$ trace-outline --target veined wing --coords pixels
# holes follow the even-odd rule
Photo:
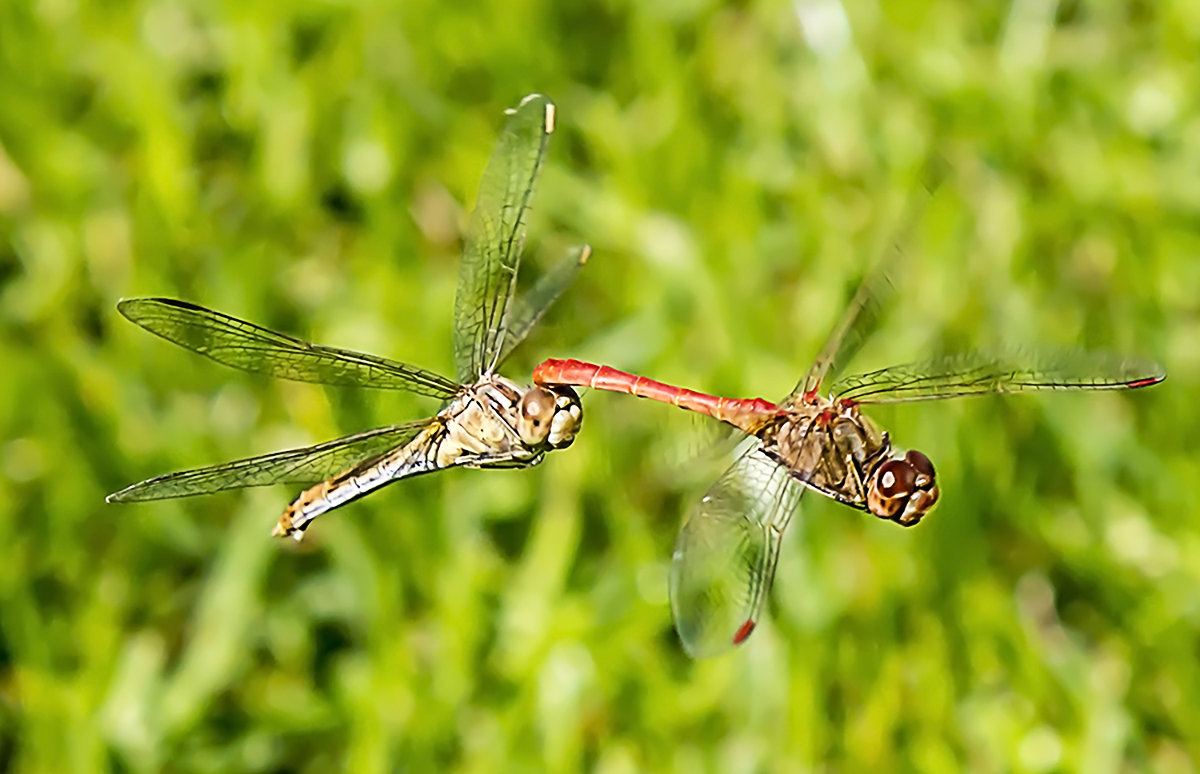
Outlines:
[[[792,402],[805,396],[815,394],[821,387],[823,381],[830,372],[837,374],[853,357],[876,327],[883,306],[894,290],[889,271],[894,260],[885,259],[878,262],[871,272],[859,286],[849,305],[804,378],[797,385],[785,403]],[[893,244],[893,251],[898,252],[898,248]]]
[[[120,301],[117,308],[126,318],[152,333],[222,364],[250,372],[266,374],[283,379],[332,385],[402,390],[443,399],[456,395],[459,386],[438,374],[414,366],[359,352],[317,345],[188,302],[165,298],[134,298]]]
[[[877,325],[881,310],[894,291],[891,276],[898,266],[903,252],[903,245],[907,243],[927,204],[944,180],[948,170],[946,163],[940,156],[934,156],[926,164],[922,172],[923,190],[913,198],[901,220],[899,230],[890,240],[883,256],[877,261],[859,287],[855,295],[804,378],[797,385],[785,403],[796,401],[819,390],[828,375],[837,376],[856,354]]]
[[[268,485],[278,483],[309,483],[324,480],[408,442],[429,425],[430,419],[367,431],[315,445],[160,476],[134,484],[106,497],[107,502],[130,502],[181,497],[215,492],[229,489]]]
[[[1131,389],[1155,384],[1165,379],[1165,372],[1158,364],[1148,360],[1105,352],[1070,350],[1058,352],[1016,352],[1009,354],[967,353],[887,368],[843,379],[832,388],[837,399],[870,404],[933,400],[969,395],[1055,390]]]
[[[504,346],[507,310],[515,283],[525,236],[525,220],[554,124],[554,104],[545,96],[534,94],[527,97],[513,110],[483,175],[477,200],[466,235],[455,305],[454,351],[458,378],[466,384],[495,369]]]
[[[514,349],[522,343],[530,331],[559,297],[591,255],[590,245],[581,245],[573,249],[538,280],[535,286],[524,296],[515,299],[502,349],[497,360],[497,367],[504,362]]]
[[[746,640],[755,627],[772,584],[783,533],[795,511],[804,488],[783,467],[764,455],[757,441],[718,480],[692,512],[678,535],[670,577],[670,596],[675,625],[686,651],[695,658],[715,655]]]

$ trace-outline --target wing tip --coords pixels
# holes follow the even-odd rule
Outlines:
[[[505,110],[506,115],[514,115],[529,103],[540,100],[544,101],[544,129],[546,134],[552,134],[555,128],[556,118],[556,105],[550,98],[540,93],[535,92],[524,97],[515,108],[510,108]]]
[[[128,320],[136,322],[131,314],[136,308],[137,303],[143,299],[133,297],[131,298],[121,298],[117,300],[116,307],[117,311]]]
[[[749,619],[742,623],[733,636],[732,641],[732,645],[739,645],[746,641],[755,629],[756,623],[753,619]]]
[[[727,641],[712,637],[716,632],[695,631],[683,629],[676,618],[676,630],[684,650],[691,659],[702,659],[711,658],[725,653],[732,647],[740,646],[749,638],[756,628],[757,622],[751,617],[742,623]]]
[[[119,299],[116,305],[117,310],[128,319],[136,324],[142,325],[141,321],[149,317],[154,308],[168,307],[189,312],[213,312],[204,307],[181,299],[159,296],[140,296]]]
[[[158,499],[162,499],[161,495],[157,497],[153,496],[148,497],[144,496],[146,489],[143,485],[150,482],[140,482],[111,493],[105,496],[105,503],[120,504]]]
[[[1159,371],[1153,375],[1133,380],[1125,383],[1125,387],[1132,389],[1136,389],[1155,385],[1165,381],[1167,374],[1163,371]]]

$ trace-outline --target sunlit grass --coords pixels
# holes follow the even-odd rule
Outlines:
[[[1194,503],[1199,270],[1196,12],[1191,5],[883,3],[702,6],[691,4],[434,3],[113,7],[45,2],[0,7],[0,531],[0,769],[19,771],[808,771],[1192,771],[1200,752],[1195,691],[1200,528]],[[921,448],[938,465],[943,501],[918,529],[902,530],[816,497],[807,498],[786,543],[767,619],[742,650],[713,662],[688,661],[672,630],[665,580],[678,523],[715,472],[679,470],[688,424],[626,396],[586,393],[584,430],[574,446],[526,472],[456,471],[399,483],[316,524],[300,550],[268,535],[293,490],[282,488],[136,506],[105,506],[103,494],[152,474],[286,447],[433,413],[435,401],[277,383],[231,371],[145,335],[114,312],[121,296],[174,295],[327,344],[367,350],[449,373],[459,231],[508,106],[534,90],[557,100],[559,123],[532,223],[524,279],[532,280],[578,236],[595,251],[575,284],[505,370],[520,379],[545,356],[592,358],[695,388],[776,399],[792,389],[912,192],[923,159],[940,152],[953,171],[909,246],[891,310],[852,368],[867,369],[973,346],[1085,345],[1149,356],[1166,364],[1166,384],[1136,393],[987,398],[880,411],[899,446]]]

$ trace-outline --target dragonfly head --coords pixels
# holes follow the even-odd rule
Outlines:
[[[582,424],[582,408],[578,396],[570,386],[556,386],[547,387],[535,386],[526,391],[520,401],[517,431],[523,443],[530,447],[548,446],[553,449],[565,448],[572,443]]]
[[[934,467],[926,455],[918,451],[910,450],[901,458],[887,460],[878,466],[868,485],[867,503],[869,511],[878,517],[892,520],[904,526],[912,526],[918,523],[927,511],[933,507],[939,496]]]

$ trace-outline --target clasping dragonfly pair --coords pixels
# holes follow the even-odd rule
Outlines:
[[[483,176],[477,204],[467,231],[455,306],[455,381],[414,366],[358,352],[319,346],[186,302],[160,298],[126,299],[118,307],[124,316],[153,333],[225,365],[287,379],[336,385],[404,390],[444,400],[444,409],[428,419],[375,429],[317,445],[151,478],[108,496],[111,503],[177,497],[276,483],[318,483],[298,494],[280,518],[274,533],[299,539],[314,518],[392,481],[449,467],[512,468],[536,465],[547,451],[569,447],[582,424],[582,409],[574,386],[619,391],[700,412],[730,425],[751,439],[748,448],[715,483],[683,523],[672,559],[670,594],[674,623],[686,650],[693,656],[710,656],[746,641],[757,625],[773,581],[782,538],[806,488],[904,526],[916,525],[938,500],[940,494],[932,461],[919,450],[902,450],[861,411],[864,406],[988,394],[1056,390],[1134,389],[1161,383],[1166,373],[1152,361],[1103,353],[1079,351],[1039,355],[971,353],[952,355],[834,380],[872,331],[879,307],[890,286],[888,261],[881,261],[865,279],[807,373],[784,400],[729,399],[669,385],[601,365],[565,359],[547,359],[533,372],[534,387],[521,387],[495,371],[561,293],[590,254],[584,245],[543,276],[525,299],[514,299],[527,213],[554,124],[554,104],[534,94],[514,109]]]

